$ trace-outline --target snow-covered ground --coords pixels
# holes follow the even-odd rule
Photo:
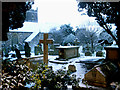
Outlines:
[[[78,57],[70,59],[69,59],[67,64],[61,64],[53,63],[49,62],[48,65],[48,66],[52,66],[54,71],[58,70],[59,69],[63,69],[63,67],[67,68],[65,69],[68,70],[68,66],[71,65],[75,65],[76,66],[76,70],[78,70],[72,74],[76,74],[77,78],[82,78],[83,79],[84,78],[84,74],[90,70],[88,69],[87,68],[85,63],[75,63],[81,61],[86,61],[91,62],[89,61],[93,62],[96,61],[100,59],[104,59],[104,57],[96,57],[92,56],[94,57],[86,56],[81,56],[83,57]],[[60,62],[54,59],[58,58],[57,54],[56,56],[54,55],[55,56],[49,55],[48,57],[50,62],[52,60],[53,61],[55,61]],[[67,61],[63,61],[61,62],[65,62]]]

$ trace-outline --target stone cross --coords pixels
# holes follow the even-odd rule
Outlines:
[[[44,39],[42,41],[41,39],[39,43],[43,43],[44,47],[44,55],[43,60],[44,64],[48,64],[48,44],[52,44],[53,42],[53,40],[49,40],[48,37],[48,33],[44,33]]]

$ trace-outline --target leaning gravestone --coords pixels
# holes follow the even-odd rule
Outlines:
[[[27,57],[30,57],[30,54],[31,48],[30,48],[28,43],[26,41],[25,44],[24,48],[25,52],[25,56]]]

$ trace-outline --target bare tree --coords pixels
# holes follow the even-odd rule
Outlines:
[[[91,47],[90,48],[91,52],[94,52],[96,43],[97,43],[98,39],[98,35],[97,34],[98,30],[94,30],[96,29],[92,30],[85,28],[77,28],[76,32],[76,36],[79,40],[81,45],[86,46],[88,44],[90,44]]]

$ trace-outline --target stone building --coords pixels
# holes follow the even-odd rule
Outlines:
[[[39,42],[39,39],[43,38],[42,37],[42,35],[39,30],[38,19],[38,9],[34,10],[32,9],[26,12],[26,19],[24,23],[23,22],[23,27],[21,28],[16,29],[12,30],[9,30],[8,35],[8,40],[4,42],[3,43],[3,48],[7,48],[6,47],[10,49],[12,47],[15,45],[17,45],[19,48],[19,50],[24,50],[24,42],[28,42],[31,48],[32,53],[34,50],[33,51],[35,44],[36,46]]]

